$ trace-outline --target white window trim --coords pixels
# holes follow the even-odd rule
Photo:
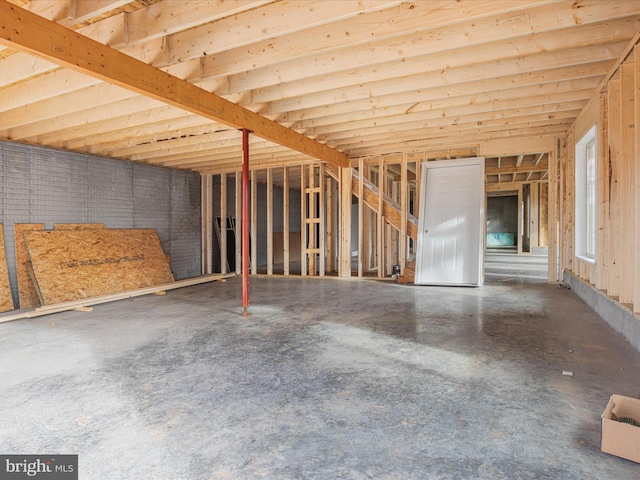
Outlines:
[[[597,241],[595,242],[593,254],[587,253],[587,186],[587,146],[593,142],[595,144],[596,158],[596,179],[598,178],[597,161],[597,125],[593,125],[589,130],[575,145],[575,256],[590,263],[596,263],[597,255]],[[596,184],[595,197],[595,209],[594,228],[597,240],[598,225],[597,210],[599,193]]]

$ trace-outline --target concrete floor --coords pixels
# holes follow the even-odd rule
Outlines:
[[[526,279],[528,281],[548,281],[548,259],[547,255],[539,255],[526,253],[518,255],[516,250],[511,251],[504,249],[488,249],[484,259],[485,276],[489,279],[497,279],[497,277]]]
[[[640,396],[640,354],[567,288],[499,277],[478,288],[417,287],[378,281],[255,277],[251,281],[251,317],[241,317],[239,278],[98,306],[90,313],[70,312],[0,325],[0,451],[4,453],[79,453],[80,479],[455,479],[638,479],[640,465],[600,452],[600,416],[611,393]]]

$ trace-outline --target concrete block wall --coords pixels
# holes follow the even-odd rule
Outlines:
[[[626,306],[621,304],[578,277],[570,271],[563,270],[563,280],[564,284],[569,286],[575,294],[579,297],[616,331],[624,336],[626,339],[635,349],[640,351],[640,316],[636,314]]]
[[[200,178],[198,174],[125,162],[100,157],[0,141],[0,223],[4,224],[5,246],[14,302],[18,306],[13,230],[14,223],[43,223],[47,229],[53,228],[53,223],[103,223],[109,228],[155,228],[164,251],[171,256],[171,266],[177,280],[200,275],[201,236],[200,231]]]

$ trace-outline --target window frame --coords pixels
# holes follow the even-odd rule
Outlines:
[[[598,206],[598,151],[597,124],[594,124],[581,138],[575,145],[575,256],[589,262],[595,263],[597,258]]]

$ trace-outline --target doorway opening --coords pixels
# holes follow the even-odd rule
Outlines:
[[[523,185],[521,191],[512,191],[492,192],[487,194],[485,276],[489,279],[493,278],[499,280],[514,278],[530,281],[547,281],[548,275],[548,265],[547,246],[539,246],[539,199],[532,199],[530,185]]]

